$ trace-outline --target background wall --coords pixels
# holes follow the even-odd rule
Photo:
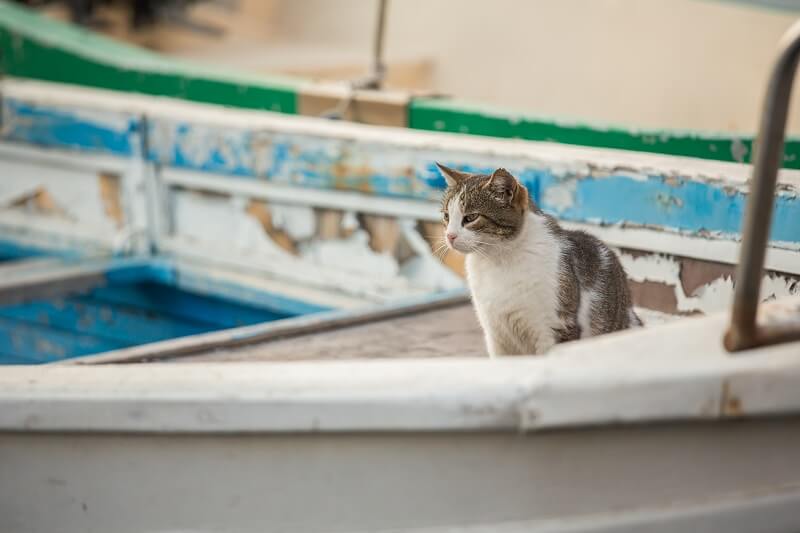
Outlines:
[[[703,0],[397,0],[391,2],[387,30],[387,51],[390,61],[427,60],[431,63],[430,84],[434,89],[467,98],[542,114],[647,127],[693,128],[738,132],[755,131],[766,74],[778,40],[799,14],[795,13]],[[354,49],[369,53],[376,3],[363,0],[274,0],[273,39],[324,48]],[[793,114],[792,131],[800,133],[800,118]]]

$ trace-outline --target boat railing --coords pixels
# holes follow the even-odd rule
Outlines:
[[[754,157],[754,165],[743,229],[740,259],[736,272],[735,291],[730,325],[724,337],[724,345],[727,350],[733,352],[786,342],[800,340],[800,318],[779,324],[766,325],[757,323],[757,314],[767,246],[769,238],[777,178],[783,157],[786,124],[792,88],[800,55],[800,20],[786,32],[781,40],[778,55],[771,72],[766,92]]]

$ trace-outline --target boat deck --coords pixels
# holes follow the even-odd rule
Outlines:
[[[415,358],[460,357],[486,357],[482,333],[470,303],[457,306],[417,313],[412,315],[341,328],[325,332],[318,332],[239,347],[204,352],[175,358],[175,362],[190,362],[293,361],[322,359],[329,360],[341,359],[406,357]],[[680,318],[652,311],[637,309],[648,326]]]

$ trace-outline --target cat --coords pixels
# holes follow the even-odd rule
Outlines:
[[[436,163],[448,186],[443,196],[442,209],[445,242],[448,247],[466,255],[465,263],[469,288],[490,356],[505,355],[543,354],[556,344],[643,325],[634,310],[625,272],[616,255],[600,240],[584,232],[566,230],[552,217],[542,212],[530,198],[527,189],[507,170],[499,168],[490,175],[460,172]]]

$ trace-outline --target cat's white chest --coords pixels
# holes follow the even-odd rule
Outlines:
[[[553,330],[561,326],[558,316],[558,284],[560,249],[557,242],[520,242],[521,246],[502,261],[492,261],[474,254],[469,255],[466,262],[469,285],[478,317],[485,334],[487,346],[490,355],[543,353],[555,344],[555,334]]]

